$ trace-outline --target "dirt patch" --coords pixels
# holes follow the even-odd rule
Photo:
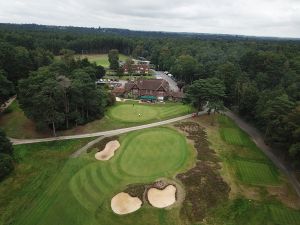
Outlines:
[[[124,192],[129,193],[131,196],[138,197],[144,202],[148,202],[151,206],[152,205],[148,198],[148,194],[147,194],[150,189],[164,190],[167,186],[172,186],[176,188],[175,195],[176,206],[182,203],[185,195],[184,196],[184,191],[182,186],[175,181],[173,180],[167,179],[165,180],[160,180],[152,183],[142,184],[132,184],[128,185]]]
[[[111,201],[111,207],[113,211],[117,214],[122,215],[131,213],[136,211],[141,207],[142,203],[142,201],[137,197],[133,197],[128,194],[129,193],[121,192],[113,197]]]
[[[210,144],[207,139],[207,135],[205,129],[198,124],[199,123],[191,122],[186,122],[176,125],[176,128],[177,127],[186,134],[187,138],[193,141],[194,145],[195,148],[198,154],[197,155],[197,159],[200,160],[215,162],[219,162],[220,161],[214,151],[209,148]]]
[[[204,219],[211,208],[215,207],[222,202],[228,199],[230,188],[221,176],[219,171],[220,169],[219,160],[214,151],[209,146],[209,144],[205,130],[198,123],[192,122],[184,122],[177,125],[178,128],[186,133],[188,138],[194,141],[194,146],[198,154],[197,159],[198,159],[194,168],[184,173],[177,175],[177,177],[185,186],[186,192],[186,196],[181,209],[181,216],[185,219],[189,220],[192,223],[196,223],[201,221]]]
[[[298,197],[293,188],[289,186],[286,184],[285,184],[281,186],[274,186],[267,187],[268,193],[270,193],[270,195],[275,197],[275,198],[279,200],[289,207],[296,209],[299,209],[300,207],[300,202]]]
[[[144,199],[144,194],[146,189],[146,185],[144,184],[132,184],[128,185],[126,189],[123,191],[129,194],[134,197],[137,197],[141,199]]]
[[[98,160],[105,160],[105,161],[110,159],[110,158],[114,156],[114,152],[120,147],[120,145],[119,141],[115,140],[108,142],[105,147],[102,151],[98,152],[95,154],[95,158]]]
[[[175,203],[176,201],[176,187],[173,185],[168,185],[168,186],[161,190],[156,188],[150,188],[147,193],[147,197],[150,204],[155,207],[158,208],[164,208],[169,206]]]

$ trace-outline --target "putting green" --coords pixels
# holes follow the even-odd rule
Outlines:
[[[107,116],[111,118],[114,122],[115,121],[126,123],[135,123],[148,122],[165,119],[172,118],[177,116],[184,115],[189,113],[193,110],[189,105],[185,105],[180,103],[154,104],[140,104],[136,102],[129,103],[117,103],[113,106],[109,108],[107,112]]]
[[[115,119],[126,122],[140,122],[147,121],[153,119],[155,119],[158,115],[158,111],[153,107],[145,105],[134,104],[121,104],[123,105],[118,105],[110,109],[110,116],[114,118]]]
[[[123,142],[120,151],[120,160],[119,164],[123,171],[125,171],[128,175],[145,177],[154,176],[160,176],[174,173],[177,169],[181,167],[185,160],[187,153],[187,145],[184,137],[176,131],[165,128],[159,128],[155,129],[147,130],[141,133],[133,133],[127,136]]]
[[[141,131],[132,132],[120,138],[121,146],[112,159],[106,162],[93,162],[84,167],[73,176],[70,182],[70,188],[73,195],[79,204],[89,211],[93,212],[103,204],[107,204],[114,194],[121,191],[129,184],[135,183],[152,182],[161,177],[171,177],[187,166],[187,160],[194,160],[191,148],[189,148],[184,136],[173,129],[167,128],[154,128]]]

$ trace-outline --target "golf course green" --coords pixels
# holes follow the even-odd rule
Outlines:
[[[15,224],[26,224],[30,225],[39,224],[62,224],[66,225],[97,224],[109,225],[120,224],[159,224],[162,215],[168,216],[174,212],[156,209],[145,203],[137,212],[123,216],[120,216],[113,213],[110,207],[110,202],[112,197],[119,192],[123,191],[128,184],[145,183],[152,182],[159,178],[165,177],[171,179],[179,172],[187,170],[194,160],[194,151],[187,143],[185,137],[174,129],[162,127],[133,132],[119,137],[121,146],[116,152],[113,158],[108,161],[97,161],[94,157],[95,152],[73,159],[69,159],[62,170],[57,174],[49,187],[28,210],[23,211],[16,219]],[[142,217],[146,219],[138,221],[137,217]]]
[[[169,118],[182,115],[187,114],[192,111],[191,107],[187,105],[170,103],[161,105],[157,104],[140,104],[136,102],[130,103],[121,103],[117,104],[113,107],[108,110],[108,116],[114,120],[117,121],[130,123],[145,122],[150,122],[156,120]]]

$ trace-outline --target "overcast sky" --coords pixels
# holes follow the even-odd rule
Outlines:
[[[51,25],[66,25],[90,27],[102,27],[125,28],[137,30],[171,31],[209,33],[239,34],[248,35],[267,36],[290,37],[296,37],[300,38],[300,0],[146,0],[35,0],[0,0],[0,22],[5,23],[33,23]]]

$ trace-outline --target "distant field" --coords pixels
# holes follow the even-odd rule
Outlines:
[[[106,68],[108,68],[109,67],[108,54],[78,54],[77,57],[84,58],[88,58],[89,61],[94,62],[98,65],[100,65]],[[128,56],[121,54],[119,54],[119,60],[124,61],[128,58]]]

